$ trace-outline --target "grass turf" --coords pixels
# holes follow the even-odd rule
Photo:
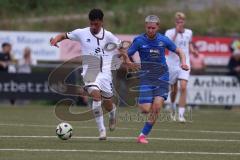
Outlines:
[[[69,122],[74,127],[74,135],[71,140],[63,141],[59,139],[55,136],[55,131],[56,125],[61,121],[56,118],[53,106],[30,105],[26,106],[0,106],[0,160],[10,159],[19,160],[31,159],[36,160],[45,159],[49,159],[53,160],[58,159],[89,159],[108,160],[112,159],[116,160],[129,159],[150,159],[152,160],[157,159],[172,160],[170,159],[187,160],[191,159],[208,160],[231,159],[236,160],[240,158],[240,111],[228,111],[220,109],[202,109],[193,111],[192,121],[184,124],[166,121],[159,122],[155,125],[150,137],[155,139],[150,139],[149,145],[143,145],[137,144],[135,139],[143,125],[143,122],[140,122],[135,119],[130,119],[125,117],[126,115],[134,117],[137,113],[137,109],[121,108],[119,110],[118,129],[113,132],[108,132],[109,139],[106,141],[97,141],[98,134],[94,120],[83,122]],[[73,107],[72,111],[77,112],[85,110],[83,107]],[[107,127],[107,119],[105,122]],[[2,149],[8,149],[7,151]]]

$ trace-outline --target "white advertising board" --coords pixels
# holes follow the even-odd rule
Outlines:
[[[208,75],[210,76],[190,76],[190,79],[188,85],[188,91],[187,100],[189,104],[194,104],[213,105],[240,105],[240,84],[237,79],[237,78],[230,76],[214,76]]]
[[[37,60],[48,60],[52,61],[59,60],[59,54],[60,52],[58,48],[50,46],[49,39],[54,36],[58,33],[50,32],[28,32],[8,31],[0,31],[0,45],[5,42],[8,42],[12,44],[12,53],[15,59],[19,59],[22,58],[24,48],[26,47],[30,47],[32,51],[32,57]]]

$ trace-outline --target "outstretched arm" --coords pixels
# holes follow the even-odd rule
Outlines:
[[[176,52],[178,55],[180,59],[181,64],[181,68],[184,70],[188,71],[189,69],[189,67],[186,63],[186,58],[184,53],[179,47],[178,49],[177,47]]]
[[[67,39],[66,33],[63,33],[59,34],[55,37],[50,39],[50,42],[51,46],[59,47],[57,43],[63,41],[61,40]]]
[[[129,58],[126,50],[124,49],[119,49],[120,57],[124,58],[123,59],[123,62],[127,64],[132,63]]]
[[[119,48],[120,57],[122,57],[123,61],[123,65],[127,67],[125,68],[127,68],[133,71],[136,71],[140,69],[140,65],[136,63],[134,63],[131,61],[127,52],[126,49],[122,49],[124,48],[120,49]]]

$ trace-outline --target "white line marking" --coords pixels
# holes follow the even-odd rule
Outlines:
[[[0,151],[14,151],[31,152],[81,152],[98,153],[119,153],[138,154],[185,154],[202,155],[224,155],[239,156],[240,154],[240,153],[236,153],[222,152],[189,152],[171,151],[140,151],[132,150],[134,151],[118,150],[80,150],[74,149],[70,150],[64,149],[31,149],[23,148],[25,149],[15,148],[5,148],[7,149],[2,148]]]
[[[154,130],[166,132],[184,132],[189,133],[187,132],[192,133],[207,133],[224,134],[240,134],[240,131],[219,131],[203,130],[179,130],[163,129],[152,129]],[[57,126],[53,125],[47,125],[31,124],[14,124],[0,123],[0,126],[6,126],[23,127],[37,127],[50,128],[54,128]],[[118,130],[139,130],[139,128],[131,128],[121,127],[117,127]],[[79,128],[92,129],[96,129],[96,127],[79,126],[75,126],[74,128]]]
[[[152,137],[147,138],[150,140],[154,140],[169,141],[193,141],[216,142],[240,142],[240,140],[236,139],[194,139],[178,138],[164,138]],[[0,138],[57,138],[57,136],[14,136],[4,135],[0,135]],[[108,139],[115,140],[136,140],[136,137],[108,137]],[[97,139],[100,137],[90,136],[74,136],[73,139]]]

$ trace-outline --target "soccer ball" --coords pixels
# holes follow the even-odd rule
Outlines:
[[[67,123],[63,122],[64,123],[61,123],[57,126],[56,131],[57,136],[62,140],[67,140],[71,138],[72,136],[73,129],[71,125]]]

